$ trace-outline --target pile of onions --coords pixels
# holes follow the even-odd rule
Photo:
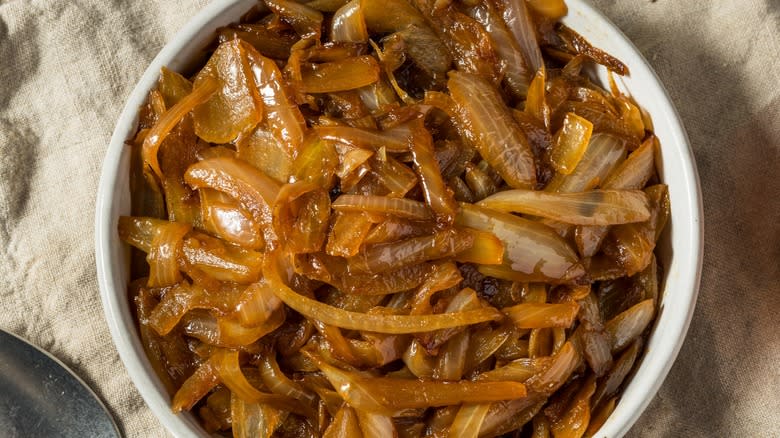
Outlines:
[[[118,233],[133,249],[131,295],[148,359],[171,394],[173,411],[192,410],[206,430],[240,437],[301,436],[352,437],[490,437],[517,431],[539,437],[591,436],[613,411],[627,378],[641,354],[645,337],[657,311],[660,273],[653,251],[670,211],[666,186],[659,184],[654,161],[659,151],[649,117],[613,84],[607,92],[582,73],[583,65],[597,62],[616,74],[627,74],[626,66],[556,21],[567,12],[563,0],[351,0],[265,0],[232,25],[220,29],[208,62],[188,78],[165,68],[141,112],[138,132],[131,142],[132,215],[120,218]]]

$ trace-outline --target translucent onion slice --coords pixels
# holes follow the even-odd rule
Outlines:
[[[330,198],[326,190],[311,183],[301,182],[283,185],[274,203],[273,214],[273,223],[278,235],[284,240],[285,248],[294,254],[317,252],[322,248],[326,238],[331,208]]]
[[[644,192],[637,190],[596,190],[574,193],[549,193],[540,191],[524,190],[515,189],[499,192],[479,202],[478,205],[501,211],[520,213],[543,217],[566,223],[585,225],[609,225],[640,222],[650,219],[650,212],[648,208],[648,199]]]
[[[478,438],[481,425],[485,418],[490,408],[490,403],[464,403],[459,409],[450,427],[448,436],[462,438]]]
[[[183,317],[181,326],[186,334],[210,345],[225,348],[246,348],[262,337],[279,328],[285,320],[285,313],[282,308],[275,312],[269,318],[258,325],[252,327],[248,327],[241,324],[239,318],[235,315],[215,317],[207,312],[205,314],[194,311],[189,312]]]
[[[450,314],[420,315],[421,316],[371,314],[346,311],[306,297],[295,292],[283,283],[278,273],[274,263],[267,263],[264,272],[269,283],[278,297],[290,307],[305,316],[340,328],[390,334],[400,334],[424,332],[494,320],[502,318],[500,312],[493,308],[487,308]]]
[[[528,329],[554,327],[567,328],[571,327],[576,317],[580,307],[576,302],[570,302],[566,303],[554,304],[532,303],[523,303],[507,308],[502,309],[513,321],[518,328],[523,328]]]
[[[513,36],[507,28],[500,15],[490,3],[486,2],[467,9],[467,14],[484,26],[489,35],[496,54],[504,63],[504,81],[515,98],[521,98],[526,95],[533,72],[529,71],[526,60]]]
[[[181,120],[191,111],[196,107],[209,100],[219,88],[219,82],[213,78],[208,78],[201,81],[194,87],[192,92],[178,102],[162,114],[158,121],[152,127],[145,136],[142,147],[142,156],[144,164],[149,166],[161,181],[163,179],[163,175],[159,165],[157,153],[163,141]]]
[[[279,184],[263,173],[249,164],[237,159],[226,157],[220,157],[203,160],[193,165],[186,171],[185,178],[186,182],[196,188],[211,188],[226,193],[240,202],[245,209],[251,213],[254,219],[262,228],[267,245],[273,246],[277,239],[272,226],[272,205],[279,192]]]
[[[641,350],[642,342],[639,339],[630,345],[616,360],[614,365],[602,380],[600,381],[593,399],[593,405],[598,406],[604,400],[615,395],[623,382],[630,372]]]
[[[657,148],[656,143],[658,139],[654,136],[650,136],[619,165],[614,170],[603,182],[602,187],[610,189],[630,189],[635,190],[642,189],[653,174],[655,170],[655,163],[654,158]]]
[[[534,31],[535,27],[532,20],[524,0],[508,0],[503,6],[502,14],[507,27],[514,37],[517,43],[519,48],[525,59],[525,63],[532,72],[536,72],[545,65],[544,64],[538,42]]]
[[[352,0],[337,10],[332,17],[331,26],[331,41],[338,42],[342,41],[347,42],[356,42],[365,43],[368,39],[368,33],[361,3],[361,0]]]
[[[171,286],[182,281],[182,276],[179,270],[178,259],[181,255],[182,251],[182,244],[184,237],[191,229],[191,225],[174,222],[168,222],[167,225],[161,226],[157,229],[151,243],[151,247],[146,259],[150,268],[149,280],[146,286],[153,287],[160,287]]]
[[[373,56],[359,56],[331,62],[308,66],[302,70],[302,76],[301,91],[305,93],[330,93],[357,89],[377,82],[379,78],[380,66]]]
[[[592,136],[589,144],[585,153],[572,173],[568,175],[556,174],[544,190],[563,193],[584,192],[592,189],[600,185],[617,165],[622,161],[625,155],[624,141],[614,135],[601,133]]]
[[[417,237],[432,233],[436,225],[432,222],[408,221],[407,220],[395,218],[390,218],[379,223],[369,232],[364,241],[365,244],[384,243],[410,237]]]
[[[434,369],[433,378],[440,381],[455,381],[460,380],[463,375],[466,363],[466,353],[469,347],[470,335],[470,331],[460,331],[447,340],[439,350],[437,359],[437,363]]]
[[[129,287],[130,295],[134,301],[139,323],[139,332],[144,350],[147,354],[151,365],[164,385],[169,395],[173,395],[187,377],[192,374],[195,365],[191,363],[191,354],[182,336],[178,334],[162,337],[147,322],[154,309],[158,304],[151,290],[142,286],[143,278],[133,282]]]
[[[459,107],[458,115],[460,124],[464,129],[468,138],[476,147],[482,156],[502,177],[511,186],[517,188],[532,188],[536,182],[536,174],[534,161],[529,142],[516,123],[497,90],[487,81],[477,76],[464,73],[452,72],[448,84],[452,98]]]
[[[261,403],[247,403],[235,394],[231,392],[230,399],[230,409],[232,433],[234,438],[271,438],[275,431],[287,417],[287,413],[270,405]]]
[[[172,410],[177,413],[183,410],[190,410],[198,401],[212,390],[220,381],[216,363],[216,358],[211,357],[200,365],[191,376],[187,378],[175,394],[172,401]]]
[[[436,80],[443,80],[452,63],[452,58],[449,52],[437,35],[428,25],[425,19],[418,10],[407,1],[401,0],[382,1],[378,0],[365,0],[363,5],[366,23],[369,30],[376,33],[397,33],[403,41],[407,53],[414,63]]]
[[[612,365],[611,345],[612,343],[609,334],[602,331],[590,331],[586,330],[582,336],[582,346],[583,354],[588,364],[597,376],[600,377],[606,373]]]
[[[342,189],[345,184],[343,180],[348,179],[353,173],[364,172],[364,164],[374,155],[374,151],[358,148],[346,147],[340,146],[336,148],[339,152],[339,156],[340,162],[335,174],[342,180],[341,183]],[[363,173],[358,176],[362,177]]]
[[[514,360],[503,366],[497,367],[489,371],[482,373],[477,376],[477,380],[494,381],[509,381],[524,382],[548,368],[552,363],[551,357],[537,357],[535,358],[522,358]]]
[[[344,403],[333,418],[333,420],[323,434],[323,438],[362,438],[363,434],[361,430],[357,415],[354,409]]]
[[[455,260],[462,263],[472,263],[482,265],[498,265],[503,262],[505,249],[503,242],[492,233],[470,229],[468,232],[474,236],[474,242],[471,247],[457,254]]]
[[[386,1],[378,0],[365,0],[363,3],[364,12],[366,21],[369,28],[372,32],[385,33],[391,33],[407,27],[411,25],[426,25],[424,17],[408,2],[404,0],[390,0]]]
[[[278,66],[274,61],[263,56],[252,48],[246,48],[247,57],[255,83],[265,109],[265,125],[286,148],[287,155],[293,160],[298,154],[306,132],[306,124],[299,108],[287,95],[285,89],[286,83]]]
[[[456,264],[449,261],[435,263],[430,273],[412,298],[410,315],[420,315],[432,313],[431,297],[437,292],[459,285],[463,279]]]
[[[531,377],[526,383],[529,389],[539,393],[548,395],[552,394],[560,388],[568,379],[573,372],[582,362],[581,357],[569,340],[552,358],[552,362],[549,367],[544,371]]]
[[[624,270],[625,274],[630,276],[642,271],[648,266],[652,259],[656,242],[664,228],[670,214],[668,192],[666,185],[660,184],[644,189],[650,202],[651,217],[645,222],[617,225],[611,228],[609,237],[603,248],[604,252]]]
[[[606,189],[636,190],[643,188],[655,171],[654,162],[654,156],[656,148],[656,138],[652,135],[637,149],[630,154],[607,178],[601,186]],[[609,231],[609,226],[580,226],[575,230],[575,239],[579,252],[584,257],[592,257],[599,250],[604,239]]]
[[[573,30],[562,24],[556,27],[557,35],[565,42],[569,49],[579,54],[584,54],[598,63],[619,74],[625,76],[629,74],[629,70],[627,66],[617,59],[605,52],[593,46],[583,37]]]
[[[528,0],[528,5],[536,12],[549,19],[556,21],[567,14],[568,10],[567,6],[563,0]]]
[[[596,388],[596,378],[592,375],[586,379],[582,386],[571,401],[563,414],[556,421],[552,421],[551,430],[554,437],[582,437],[590,421],[591,415],[591,406],[590,401]]]
[[[156,331],[159,335],[164,336],[171,332],[185,314],[193,308],[204,308],[222,311],[228,311],[233,309],[228,309],[231,300],[220,292],[214,293],[210,292],[198,286],[192,286],[184,281],[166,291],[159,303],[148,316],[148,325]]]
[[[251,249],[261,249],[264,245],[263,236],[260,231],[259,227],[249,213],[243,209],[237,201],[221,192],[211,189],[206,188],[199,190],[202,222],[205,229],[210,233],[229,242]]]
[[[647,299],[635,305],[608,321],[605,325],[605,331],[610,335],[612,342],[612,352],[614,353],[622,350],[643,333],[655,315],[655,305],[653,299]]]
[[[398,436],[395,425],[391,417],[384,415],[359,409],[357,409],[356,413],[358,417],[360,429],[363,437],[394,437]]]
[[[524,108],[525,113],[531,115],[535,121],[548,130],[550,125],[550,109],[546,101],[546,85],[545,87],[546,76],[545,69],[543,68],[536,72],[529,85]]]
[[[458,71],[477,75],[491,81],[499,82],[501,78],[499,67],[490,37],[482,25],[470,17],[459,12],[454,8],[437,7],[435,0],[414,0],[410,3],[420,10],[451,54]]]
[[[118,223],[118,232],[120,239],[136,248],[148,253],[152,250],[153,241],[156,235],[160,233],[162,229],[170,223],[168,220],[146,217],[120,216]]]
[[[264,55],[276,59],[285,60],[290,57],[292,47],[298,40],[298,36],[285,27],[276,28],[260,23],[242,23],[216,29],[217,37],[220,43],[233,40],[238,38],[247,42]]]
[[[464,373],[469,375],[486,360],[495,354],[498,349],[505,343],[514,332],[514,327],[510,324],[505,324],[500,327],[494,329],[490,327],[485,327],[472,331],[471,339],[469,349],[466,356],[467,361]],[[508,380],[506,379],[497,379],[500,380]]]
[[[479,432],[479,437],[495,437],[519,428],[530,421],[539,412],[547,401],[538,396],[531,394],[530,397],[507,401],[491,403],[488,413],[483,422]]]
[[[221,382],[226,386],[235,394],[246,402],[255,402],[263,398],[265,394],[260,391],[251,384],[246,378],[242,372],[239,363],[239,352],[219,349],[215,352],[213,356],[215,363]]]
[[[452,192],[443,181],[440,168],[434,156],[433,139],[430,133],[424,126],[421,119],[417,119],[411,144],[412,157],[416,172],[419,177],[420,183],[426,202],[436,214],[438,221],[445,223],[451,223],[454,217],[458,207]]]
[[[397,198],[382,196],[342,195],[332,203],[332,208],[338,211],[355,212],[366,211],[376,213],[392,215],[401,218],[415,220],[428,220],[433,218],[430,209],[424,204],[420,202],[405,198]]]
[[[333,142],[319,139],[317,136],[311,136],[305,143],[301,152],[300,152],[293,165],[295,181],[305,181],[326,189],[330,190],[335,182],[334,175],[339,164],[339,157]]]
[[[430,381],[417,379],[377,378],[367,378],[355,373],[348,372],[319,361],[318,366],[347,403],[359,410],[380,413],[385,413],[405,409],[423,408],[456,405],[466,401],[475,403],[517,399],[527,396],[525,386],[516,382],[474,382],[463,380],[455,382]]]
[[[410,142],[412,137],[412,131],[410,126],[406,124],[402,124],[392,128],[382,131],[342,126],[320,126],[315,128],[316,133],[323,139],[342,143],[353,146],[377,150],[384,147],[387,152],[399,153],[408,151]]]
[[[218,91],[202,104],[193,109],[195,131],[198,136],[207,142],[221,144],[233,141],[239,134],[250,131],[263,117],[263,104],[258,92],[247,58],[247,50],[255,50],[250,45],[240,40],[234,40],[219,45],[207,63],[194,79],[194,89],[198,89],[203,84],[216,80],[218,84]]]
[[[297,383],[289,379],[281,370],[274,356],[270,355],[263,355],[260,360],[260,377],[267,388],[273,393],[288,397],[295,400],[299,400],[309,406],[315,406],[317,401],[317,395],[307,390]]]
[[[234,245],[229,245],[218,239],[201,234],[187,238],[184,242],[182,248],[182,253],[186,262],[216,279],[223,281],[234,281],[240,283],[251,283],[260,279],[262,260],[262,253]]]
[[[258,282],[249,286],[243,291],[238,304],[235,309],[241,324],[247,327],[254,327],[269,320],[272,316],[282,305],[282,303],[264,282]]]
[[[593,124],[586,119],[570,112],[565,115],[562,127],[555,137],[550,159],[557,172],[566,175],[570,174],[576,167],[586,150],[589,143],[593,128]]]
[[[350,257],[357,254],[363,242],[371,228],[372,222],[368,214],[364,212],[340,212],[336,211],[333,215],[335,219],[327,240],[326,247],[327,254],[334,256]]]
[[[432,235],[412,238],[386,244],[377,244],[364,247],[354,256],[348,259],[349,268],[357,271],[377,274],[409,265],[426,261],[434,260],[455,255],[470,248],[474,242],[474,236],[465,230],[449,229],[442,231],[438,231]]]
[[[265,5],[285,21],[291,25],[302,39],[313,39],[318,40],[320,36],[323,19],[323,15],[318,11],[304,4],[288,0],[264,0]]]
[[[617,397],[613,397],[602,405],[592,404],[593,410],[590,421],[584,435],[582,436],[590,437],[595,436],[596,432],[600,430],[614,410],[617,402]]]
[[[461,209],[456,220],[457,224],[492,233],[502,241],[505,247],[504,265],[499,265],[526,276],[523,278],[536,278],[562,282],[570,281],[582,275],[585,271],[572,248],[550,228],[542,224],[512,215],[467,204],[461,204]]]
[[[160,73],[160,77],[158,81],[158,89],[164,100],[166,108],[170,108],[192,92],[193,85],[190,81],[181,75],[165,67],[162,67]]]
[[[390,192],[387,196],[398,197],[403,197],[418,184],[417,174],[405,165],[392,157],[386,156],[384,160],[377,158],[375,155],[370,161],[371,171],[378,179]]]

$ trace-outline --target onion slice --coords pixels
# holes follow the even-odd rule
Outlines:
[[[356,373],[346,372],[318,360],[318,366],[343,398],[352,406],[360,410],[383,413],[406,409],[456,405],[466,401],[474,403],[518,399],[526,396],[526,389],[524,385],[516,382],[473,382],[465,380],[454,382],[444,382],[413,379],[381,378],[366,378]]]
[[[266,244],[272,247],[277,240],[272,225],[272,207],[279,191],[279,184],[271,178],[252,166],[238,159],[226,157],[218,157],[201,161],[191,166],[185,174],[185,181],[193,187],[198,188],[208,187],[226,193],[239,201],[252,215],[256,222],[262,226]]]
[[[568,303],[553,304],[539,303],[523,303],[507,308],[502,309],[513,321],[518,328],[528,329],[554,327],[567,328],[571,327],[581,306],[574,302]]]
[[[165,111],[157,122],[149,131],[144,139],[142,147],[142,155],[144,164],[149,166],[161,181],[164,178],[158,162],[157,153],[163,141],[179,122],[191,111],[197,106],[209,100],[214,93],[218,90],[218,83],[216,79],[210,77],[201,81],[193,88],[192,92],[183,98],[169,109]]]
[[[509,185],[515,188],[532,188],[536,183],[536,174],[534,160],[528,140],[511,115],[509,109],[496,89],[486,80],[474,75],[464,73],[452,72],[448,84],[452,98],[458,105],[459,124],[463,127],[469,141],[475,145],[484,159],[496,170]]]
[[[336,61],[309,66],[302,70],[302,91],[306,93],[329,93],[357,89],[369,85],[378,81],[380,69],[379,64],[373,56],[359,56]]]
[[[550,228],[542,224],[512,215],[467,204],[461,204],[461,209],[456,220],[457,224],[493,233],[502,241],[505,247],[504,265],[499,265],[533,278],[562,282],[571,281],[585,273],[573,248]]]
[[[551,193],[527,190],[509,190],[497,193],[481,201],[478,205],[501,211],[521,213],[548,218],[567,223],[582,225],[611,225],[646,221],[650,216],[647,196],[641,190],[597,190],[575,193]]]
[[[361,3],[361,0],[352,0],[337,10],[332,17],[331,26],[331,41],[338,42],[340,41],[365,43],[368,39],[368,33]]]
[[[321,321],[326,324],[346,329],[393,334],[403,334],[424,332],[473,324],[500,319],[502,315],[496,309],[488,307],[480,309],[448,314],[440,314],[413,316],[405,315],[387,315],[353,312],[344,310],[306,297],[295,292],[284,284],[278,273],[275,263],[266,263],[264,271],[267,280],[274,289],[274,293],[291,308],[309,318]],[[273,255],[267,258],[272,261]]]
[[[383,214],[387,214],[401,218],[416,220],[427,220],[432,219],[432,214],[428,207],[424,204],[420,202],[405,198],[397,198],[382,196],[364,195],[341,195],[332,204],[333,209],[338,211],[357,212],[365,211]]]

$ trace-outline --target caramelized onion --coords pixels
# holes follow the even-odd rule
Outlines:
[[[375,83],[379,78],[379,66],[375,58],[368,56],[362,56],[310,66],[302,72],[302,91],[308,93],[328,93],[355,89]]]
[[[247,50],[255,50],[242,40],[234,40],[220,45],[194,80],[194,89],[209,86],[216,79],[218,86],[217,92],[201,105],[193,109],[195,133],[201,138],[211,143],[227,143],[235,139],[239,134],[250,131],[263,117],[263,106],[254,81],[247,56]]]
[[[448,86],[454,101],[458,104],[460,124],[465,128],[468,138],[477,148],[482,156],[501,176],[511,186],[517,188],[529,188],[535,185],[536,181],[534,161],[528,140],[516,124],[501,97],[492,85],[482,78],[464,73],[451,73]]]
[[[267,263],[265,271],[266,278],[273,287],[278,297],[293,309],[304,315],[331,325],[352,330],[363,330],[381,333],[401,334],[422,332],[473,324],[497,319],[501,316],[495,309],[487,308],[447,315],[424,315],[419,316],[366,314],[342,310],[303,296],[295,292],[283,283],[273,263]]]
[[[271,207],[278,194],[279,186],[274,180],[246,163],[232,158],[221,157],[204,160],[190,167],[185,176],[187,183],[196,188],[208,187],[225,193],[236,199],[250,212],[257,223],[264,226],[263,230],[266,243],[270,245],[277,240],[272,228],[268,226],[272,220]]]
[[[624,65],[557,21],[566,11],[564,0],[312,0],[263,0],[237,22],[218,29],[207,60],[186,77],[165,68],[139,114],[139,129],[130,140],[131,215],[119,218],[118,237],[132,246],[129,297],[134,301],[140,338],[151,364],[171,394],[173,411],[192,410],[207,432],[242,437],[270,436],[382,437],[530,435],[536,437],[593,435],[607,419],[637,362],[658,310],[660,268],[653,252],[670,214],[669,196],[654,167],[660,150],[650,117],[608,77],[607,90],[591,79],[589,62],[601,63],[616,72],[628,72]]]
[[[401,218],[416,220],[426,220],[432,218],[431,212],[423,203],[405,198],[396,198],[380,196],[346,195],[342,195],[333,202],[332,206],[335,210],[356,212],[365,211],[392,215]]]
[[[596,190],[585,192],[562,194],[555,194],[538,191],[522,190],[515,189],[500,192],[479,202],[479,205],[501,211],[521,213],[544,217],[563,222],[584,225],[608,225],[647,221],[650,217],[647,197],[642,191],[634,190]]]
[[[157,152],[164,139],[182,119],[186,115],[196,107],[210,99],[214,93],[218,90],[219,84],[217,80],[209,77],[201,81],[194,87],[193,92],[183,98],[164,113],[153,127],[148,131],[143,142],[142,153],[144,163],[152,168],[158,178],[162,179],[163,175],[158,162]]]

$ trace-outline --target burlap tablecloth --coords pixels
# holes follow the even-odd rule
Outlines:
[[[780,437],[780,340],[776,315],[780,310],[780,182],[780,3],[776,0],[596,0],[596,4],[632,39],[659,74],[684,120],[694,149],[704,192],[706,235],[702,288],[690,332],[677,361],[656,397],[629,436]],[[94,203],[99,172],[110,135],[124,101],[146,66],[166,41],[205,4],[205,0],[123,1],[0,0],[0,327],[25,337],[68,363],[103,398],[127,437],[167,435],[134,388],[115,350],[105,322],[96,283],[93,236]]]

